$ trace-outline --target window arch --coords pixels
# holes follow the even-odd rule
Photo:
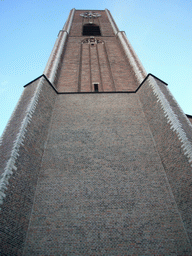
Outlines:
[[[101,36],[100,27],[98,25],[94,24],[85,24],[83,27],[83,36]]]

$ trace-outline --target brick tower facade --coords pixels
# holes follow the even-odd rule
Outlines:
[[[192,193],[191,189],[192,177],[192,125],[167,88],[167,84],[151,74],[147,74],[126,37],[118,28],[108,10],[86,11],[73,9],[70,13],[67,22],[59,33],[43,75],[26,85],[23,93],[5,129],[0,142],[1,171],[0,190],[0,199],[1,215],[0,219],[1,235],[1,255],[171,255],[192,255]]]

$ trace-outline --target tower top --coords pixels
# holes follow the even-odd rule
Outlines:
[[[60,32],[52,53],[49,60],[44,73],[60,93],[89,92],[94,92],[96,87],[97,92],[110,92],[131,91],[135,91],[146,76],[147,74],[125,35],[125,33],[120,31],[113,19],[109,10],[78,10],[72,9],[66,22],[63,28]]]

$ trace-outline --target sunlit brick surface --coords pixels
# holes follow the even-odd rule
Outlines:
[[[80,81],[81,92],[89,92],[93,91],[92,84],[96,82],[99,82],[100,91],[135,91],[139,85],[136,81],[134,73],[130,64],[119,45],[118,39],[114,38],[100,38],[105,44],[98,44],[94,46],[90,46],[90,44],[83,44],[81,53],[81,43],[86,37],[75,38],[70,37],[67,44],[66,49],[63,60],[61,64],[61,70],[59,74],[57,85],[56,85],[59,92],[77,92],[79,83]],[[82,54],[82,58],[80,58],[80,54]],[[79,78],[81,75],[81,79]]]
[[[88,44],[82,44],[82,41],[91,37],[92,36],[82,36],[82,31],[83,25],[89,23],[89,19],[85,19],[79,15],[86,11],[75,11],[74,17],[70,33],[64,51],[64,56],[59,66],[60,71],[58,75],[56,86],[59,92],[89,92],[94,91],[94,83],[99,84],[99,91],[109,92],[110,91],[135,91],[139,85],[135,77],[130,61],[126,57],[120,42],[113,32],[110,22],[105,11],[96,11],[102,15],[98,18],[92,20],[92,22],[100,27],[101,31],[101,36],[95,36],[94,38],[103,42],[94,45]]]

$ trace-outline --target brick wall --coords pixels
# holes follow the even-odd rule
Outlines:
[[[105,40],[109,61],[111,66],[112,74],[114,79],[116,90],[117,91],[135,91],[136,89],[139,85],[136,81],[132,68],[123,51],[117,39],[115,38],[106,38]]]
[[[158,80],[153,78],[150,76],[138,91],[143,107],[145,115],[147,119],[155,141],[157,149],[166,172],[167,178],[170,185],[171,191],[173,194],[187,234],[192,243],[192,223],[191,219],[192,213],[192,194],[191,189],[192,179],[191,175],[192,167],[191,163],[192,161],[192,127],[187,118],[176,102],[166,86]]]
[[[137,94],[127,94],[91,94],[59,95],[54,108],[48,138],[46,149],[44,154],[35,197],[31,219],[24,251],[24,255],[143,255],[188,255],[192,253],[189,241],[182,222],[162,163],[139,99]]]
[[[94,46],[85,43],[83,44],[80,43],[88,37],[69,37],[66,48],[61,68],[56,87],[57,87],[59,92],[78,92],[78,84],[81,92],[88,92],[93,91],[93,83],[99,83],[100,91],[135,91],[139,85],[135,78],[135,76],[131,66],[119,44],[117,37],[101,37],[103,38],[95,37],[103,43],[94,44]]]
[[[64,56],[63,61],[61,64],[60,75],[59,73],[58,81],[56,86],[59,92],[77,92],[78,86],[78,73],[79,69],[80,53],[80,41],[75,38],[69,38],[67,44]]]
[[[51,87],[45,79],[42,77],[26,87],[17,107],[6,129],[2,139],[1,150],[2,175],[0,184],[1,186],[1,191],[0,196],[5,193],[5,196],[1,197],[1,214],[0,218],[1,236],[1,255],[22,255],[23,247],[29,222],[32,205],[42,157],[44,150],[44,143],[45,143],[49,126],[49,122],[56,93]]]
[[[1,160],[0,164],[1,176],[6,166],[6,164],[11,156],[12,149],[20,129],[22,121],[24,118],[26,114],[26,110],[32,97],[34,94],[37,85],[39,81],[38,80],[33,83],[33,86],[30,86],[26,88],[21,96],[20,100],[19,100],[15,109],[3,133],[1,138],[0,151],[0,156]]]

